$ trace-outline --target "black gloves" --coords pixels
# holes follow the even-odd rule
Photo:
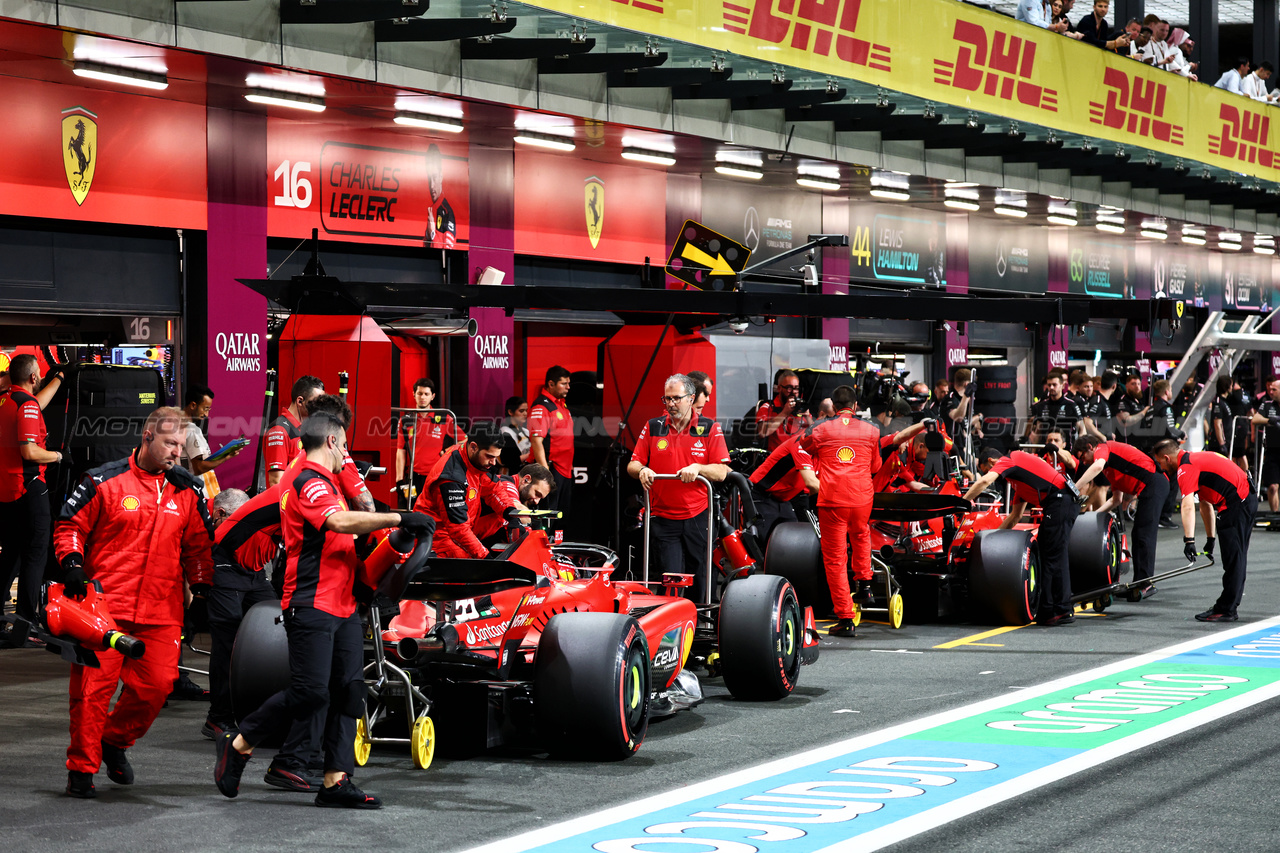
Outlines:
[[[1194,537],[1184,537],[1184,557],[1190,562],[1194,562],[1196,558],[1197,554]]]
[[[1280,415],[1273,415],[1268,418],[1268,423],[1270,426],[1280,428]]]
[[[433,518],[421,512],[402,512],[400,526],[404,530],[418,538],[434,534],[435,522]]]
[[[971,381],[966,387],[964,392],[964,396],[971,398],[975,396],[976,392],[976,383]]]
[[[193,598],[203,598],[207,597],[211,590],[211,585],[206,583],[198,583],[196,584],[191,584],[190,588]]]
[[[66,555],[61,564],[64,574],[63,584],[65,593],[74,598],[81,598],[85,596],[89,580],[82,563],[82,557],[78,554],[73,553]]]
[[[1216,541],[1215,537],[1207,537],[1204,553],[1207,557],[1212,558]]]

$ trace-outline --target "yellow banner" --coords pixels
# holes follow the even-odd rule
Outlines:
[[[1280,127],[1271,128],[1270,110],[1261,104],[1003,16],[949,0],[594,0],[536,0],[533,5],[583,19],[775,64],[858,81],[934,101],[1124,145],[1140,147],[1269,180],[1280,182]]]

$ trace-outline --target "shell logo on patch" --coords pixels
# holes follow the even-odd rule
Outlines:
[[[660,439],[656,445],[658,450],[665,450],[670,445],[666,439]]]
[[[556,411],[555,415],[557,420],[563,420],[563,413],[559,411]]]
[[[130,495],[123,497],[121,504],[122,508],[126,511],[133,512],[137,511],[140,505],[140,501],[137,497]]]
[[[469,488],[467,494],[467,500],[472,501],[476,499],[478,493],[475,488]]]
[[[281,493],[279,504],[280,508],[282,512],[284,511],[287,499],[289,493],[287,491]]]
[[[856,455],[852,447],[847,446],[843,446],[836,452],[836,458],[839,462],[846,463],[852,462]]]

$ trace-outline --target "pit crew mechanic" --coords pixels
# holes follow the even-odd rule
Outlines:
[[[803,492],[818,494],[819,482],[813,470],[813,459],[799,445],[799,436],[793,436],[782,443],[764,459],[751,475],[753,501],[759,517],[756,527],[758,540],[765,543],[774,526],[782,522],[796,522],[797,516],[791,502]]]
[[[341,418],[323,411],[307,418],[300,432],[306,458],[281,495],[281,528],[288,561],[282,606],[289,640],[290,681],[288,688],[275,694],[242,720],[239,733],[226,730],[216,741],[215,783],[223,796],[237,797],[241,774],[255,746],[324,708],[326,716],[324,740],[324,783],[315,800],[317,806],[380,809],[380,799],[366,794],[353,784],[356,717],[362,711],[366,688],[363,678],[363,630],[352,590],[360,564],[352,537],[398,525],[417,537],[430,536],[435,523],[419,513],[374,513],[348,510],[335,478],[347,459],[346,433]]]
[[[410,495],[409,502],[421,492],[426,476],[443,453],[456,442],[456,426],[452,415],[437,412],[408,414],[403,418],[397,439],[396,462],[396,481],[401,490]],[[436,389],[434,381],[427,376],[415,381],[413,388],[414,406],[418,409],[431,409],[435,403]]]
[[[1022,451],[1016,451],[1006,457],[990,447],[983,452],[979,465],[981,475],[963,497],[971,501],[1001,478],[1013,487],[1014,499],[1007,515],[1000,525],[1000,529],[1011,529],[1020,521],[1027,505],[1038,506],[1043,510],[1037,540],[1042,578],[1042,592],[1037,623],[1048,627],[1074,623],[1067,553],[1071,532],[1079,512],[1074,486],[1064,475],[1042,459]]]
[[[1111,495],[1097,510],[1105,512],[1117,507],[1127,507],[1134,498],[1140,498],[1131,535],[1134,581],[1141,581],[1153,576],[1156,540],[1160,518],[1170,488],[1168,478],[1158,470],[1151,457],[1133,446],[1115,440],[1103,442],[1092,436],[1078,438],[1071,451],[1085,469],[1076,486],[1082,491],[1088,488],[1099,474],[1104,474],[1111,488]],[[1157,590],[1148,583],[1129,591],[1129,601],[1139,601],[1154,594]]]
[[[295,380],[291,388],[291,403],[263,434],[263,456],[265,468],[265,481],[267,486],[275,485],[282,479],[285,468],[300,452],[300,429],[302,420],[308,415],[307,404],[314,398],[324,393],[323,381],[313,376],[305,375]]]
[[[554,365],[546,371],[543,390],[530,406],[527,424],[531,443],[531,460],[552,471],[555,477],[555,488],[544,508],[568,512],[571,507],[571,495],[574,478],[573,468],[575,431],[573,417],[565,402],[571,383],[571,372],[559,365]]]
[[[496,487],[506,495],[502,500],[493,502],[500,508],[496,511],[490,503],[485,503],[481,509],[481,515],[472,528],[476,536],[483,542],[487,542],[515,522],[528,525],[528,519],[517,516],[513,519],[510,513],[506,511],[508,507],[519,513],[527,512],[540,506],[554,490],[554,479],[551,471],[536,463],[524,465],[516,475],[495,475]]]
[[[1194,515],[1194,503],[1189,499],[1192,494],[1198,495],[1207,535],[1205,554],[1212,557],[1216,536],[1222,538],[1223,592],[1211,608],[1194,616],[1200,622],[1238,621],[1237,611],[1242,598],[1246,574],[1248,545],[1258,502],[1248,475],[1229,459],[1214,452],[1183,452],[1173,439],[1165,439],[1152,450],[1155,462],[1166,474],[1175,475],[1183,498],[1181,516],[1184,533],[1184,555],[1189,562],[1196,559]]]
[[[698,386],[685,374],[674,374],[665,381],[662,401],[667,411],[666,416],[649,420],[642,429],[626,471],[649,492],[651,514],[650,526],[660,571],[666,573],[685,573],[694,575],[691,591],[695,601],[703,601],[709,506],[705,487],[695,480],[700,475],[713,483],[723,481],[729,473],[727,446],[719,424],[707,418],[695,418],[692,409]],[[677,474],[680,480],[655,480],[656,474]]]
[[[184,576],[194,594],[202,595],[208,588],[213,573],[209,520],[200,480],[177,465],[185,434],[182,411],[166,407],[154,410],[144,423],[141,445],[129,457],[88,471],[62,507],[54,532],[54,550],[63,570],[66,593],[81,598],[90,582],[98,582],[120,629],[146,642],[147,654],[136,661],[117,654],[100,656],[100,668],[73,666],[70,681],[71,743],[67,751],[68,795],[84,799],[96,796],[93,776],[104,761],[112,782],[132,785],[135,775],[125,752],[147,732],[163,705],[176,677],[184,610]],[[109,715],[108,706],[121,680],[125,686]]]
[[[857,394],[851,386],[841,385],[832,392],[831,398],[836,411],[835,416],[812,425],[800,437],[799,445],[811,455],[817,465],[820,488],[817,501],[823,561],[837,622],[827,633],[836,636],[856,636],[848,574],[850,566],[858,587],[859,598],[865,601],[869,596],[872,576],[869,523],[873,500],[873,476],[881,466],[879,431],[856,416]]]
[[[494,470],[502,451],[504,439],[500,432],[493,432],[485,425],[479,424],[472,427],[465,443],[450,448],[436,463],[427,477],[423,492],[418,497],[413,509],[434,519],[437,531],[433,546],[437,555],[450,558],[484,558],[490,552],[480,540],[475,528],[480,515],[482,501],[506,521],[519,511],[509,492],[498,480]]]

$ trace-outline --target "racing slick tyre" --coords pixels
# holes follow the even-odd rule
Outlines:
[[[233,710],[237,723],[260,706],[270,697],[288,686],[290,674],[288,640],[281,616],[280,603],[274,600],[260,602],[249,609],[239,626],[233,646],[229,678]],[[278,747],[281,743],[262,743],[267,747]]]
[[[1070,570],[1071,590],[1080,593],[1103,589],[1117,582],[1119,578],[1120,556],[1120,536],[1114,520],[1109,513],[1090,512],[1080,515],[1071,532],[1068,555]]]
[[[646,636],[635,618],[614,613],[562,613],[551,618],[538,644],[533,698],[537,731],[553,755],[570,759],[623,760],[637,751],[647,731],[650,714],[651,689],[650,658]]]
[[[719,610],[718,630],[721,672],[726,686],[735,698],[745,700],[777,700],[787,697],[795,688],[801,665],[801,650],[804,638],[804,616],[793,586],[782,576],[756,575],[734,581],[727,586]]]
[[[1032,621],[1037,611],[1040,591],[1036,553],[1031,540],[1032,532],[1024,530],[985,530],[977,533],[968,560],[968,574],[970,605],[976,621],[993,621],[1006,625],[1026,625]]]
[[[820,539],[809,522],[784,522],[775,526],[767,544],[764,562],[765,574],[780,576],[790,581],[802,607],[812,606],[815,617],[822,618],[832,613],[833,607],[822,558]]]

